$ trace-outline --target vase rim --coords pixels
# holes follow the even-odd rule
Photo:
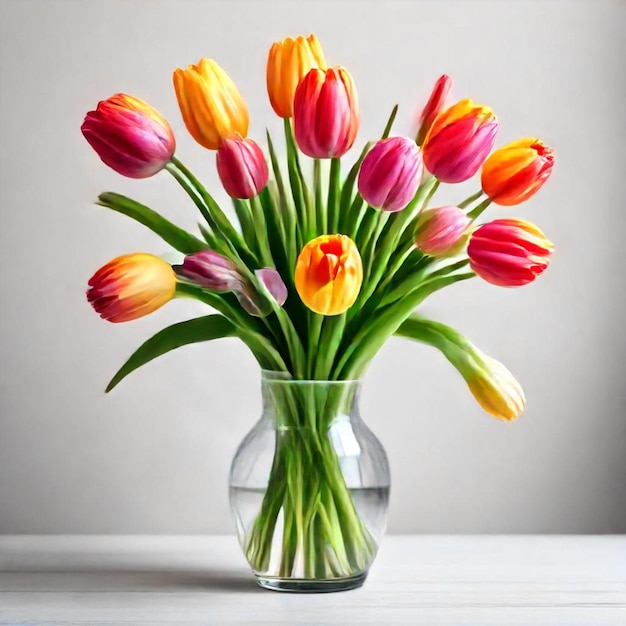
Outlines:
[[[361,378],[351,379],[331,380],[321,379],[294,379],[289,372],[261,369],[261,378],[263,383],[279,384],[302,385],[352,385],[359,384],[363,381]]]

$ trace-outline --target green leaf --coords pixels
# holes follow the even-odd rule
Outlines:
[[[210,315],[189,320],[172,325],[162,330],[149,339],[136,350],[110,381],[105,391],[110,391],[131,372],[159,356],[181,346],[236,335],[236,328],[231,322],[221,315]]]
[[[175,249],[185,254],[189,254],[207,249],[207,245],[203,241],[172,223],[150,208],[122,195],[111,192],[104,192],[98,196],[97,204],[121,213],[133,219],[147,227],[158,235]]]

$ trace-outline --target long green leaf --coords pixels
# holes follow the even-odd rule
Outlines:
[[[149,339],[136,350],[110,381],[105,391],[109,392],[122,380],[133,371],[159,356],[181,346],[236,335],[235,326],[222,315],[210,315],[178,323],[165,328]]]
[[[185,254],[189,254],[203,250],[208,247],[203,241],[172,223],[150,208],[122,195],[111,192],[104,192],[98,196],[97,204],[128,216],[147,227],[162,238],[166,242],[179,251]]]

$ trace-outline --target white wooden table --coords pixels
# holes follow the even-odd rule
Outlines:
[[[528,625],[573,626],[626,625],[626,536],[387,536],[364,588],[341,593],[306,595],[285,594],[257,588],[234,537],[60,536],[0,536],[0,624],[23,625],[92,625],[263,624],[306,624],[311,626],[359,624],[394,625]]]

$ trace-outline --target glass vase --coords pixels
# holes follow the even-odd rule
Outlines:
[[[234,457],[230,472],[230,504],[236,523],[238,538],[258,583],[263,587],[276,590],[307,592],[339,591],[361,586],[374,559],[386,525],[390,480],[387,456],[381,443],[360,418],[358,405],[360,381],[295,381],[277,373],[263,371],[262,380],[263,413],[260,419],[244,439]]]

